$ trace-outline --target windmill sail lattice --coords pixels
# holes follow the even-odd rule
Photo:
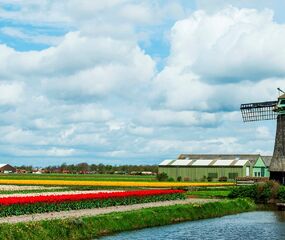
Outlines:
[[[277,101],[269,101],[267,102],[249,103],[245,104],[241,104],[240,111],[241,109],[242,117],[244,122],[258,121],[263,120],[275,120],[277,117],[277,113],[273,111],[273,110],[277,103]]]

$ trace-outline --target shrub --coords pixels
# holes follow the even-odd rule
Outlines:
[[[174,178],[170,177],[171,178],[168,178],[169,183],[170,182],[174,182],[175,181]]]
[[[210,182],[212,182],[213,178],[212,180],[212,177],[208,176],[210,177],[207,177],[207,181]]]
[[[158,173],[156,177],[158,181],[167,181],[168,179],[168,175],[164,172],[160,173]]]
[[[227,177],[225,176],[223,176],[219,178],[219,181],[222,182],[227,182]]]
[[[280,187],[281,187],[279,183],[279,182],[271,180],[272,181],[268,181],[267,183],[269,187],[271,190],[271,198],[274,199],[278,199],[278,195]]]
[[[283,202],[285,202],[285,186],[281,186],[279,189],[278,194],[278,199],[282,201]]]
[[[260,183],[255,185],[257,186],[256,189],[256,194],[255,201],[258,202],[267,203],[268,201],[271,197],[271,192],[270,185],[268,184],[262,184]]]
[[[229,198],[243,198],[247,197],[248,198],[255,199],[256,193],[256,185],[252,185],[248,186],[242,186],[234,188],[232,190],[229,195]]]
[[[178,182],[181,182],[182,181],[182,177],[180,176],[178,176],[177,179]]]
[[[276,200],[278,196],[280,198],[281,197],[283,193],[280,192],[280,186],[277,182],[273,181],[266,181],[268,182],[263,182],[257,183],[253,185],[247,186],[242,186],[234,188],[232,190],[229,195],[230,198],[243,198],[245,197],[253,199],[255,202],[262,203],[266,203],[270,200]],[[284,191],[284,200],[285,198],[285,189]]]
[[[200,181],[205,182],[207,181],[207,178],[204,174],[203,179],[202,177]]]

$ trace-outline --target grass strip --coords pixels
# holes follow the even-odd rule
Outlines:
[[[10,179],[31,180],[55,180],[88,181],[147,181],[145,182],[153,181],[157,181],[155,177],[156,176],[148,176],[142,175],[144,176],[130,175],[126,175],[104,174],[81,174],[83,175],[77,174],[0,174],[0,179]]]
[[[185,199],[185,193],[176,193],[174,194],[153,195],[147,196],[143,196],[135,197],[137,196],[118,198],[96,199],[89,200],[75,201],[71,201],[55,203],[47,203],[39,202],[41,203],[23,204],[16,204],[5,206],[7,205],[0,205],[0,217],[4,217],[8,216],[17,215],[31,214],[40,213],[60,211],[76,210],[80,209],[84,209],[99,208],[112,206],[129,205],[143,203],[162,201],[176,200],[181,199]]]
[[[0,239],[12,240],[16,239],[29,240],[34,240],[43,239],[50,240],[59,239],[63,240],[88,239],[93,239],[100,236],[125,231],[150,227],[159,226],[180,222],[217,217],[220,217],[226,215],[255,210],[256,206],[250,199],[236,199],[234,200],[225,200],[218,202],[214,202],[202,204],[192,204],[150,208],[118,213],[113,213],[91,217],[87,217],[78,219],[70,219],[43,221],[26,223],[8,224],[0,224]]]
[[[207,190],[203,191],[197,190],[199,191],[189,191],[188,190],[187,195],[200,197],[201,198],[227,198],[231,191],[229,190]]]

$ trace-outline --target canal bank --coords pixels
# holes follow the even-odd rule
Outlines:
[[[191,204],[157,207],[117,213],[112,213],[103,215],[73,219],[66,219],[43,221],[25,223],[9,224],[0,224],[0,239],[5,239],[9,240],[16,239],[27,239],[31,240],[42,239],[92,239],[101,236],[119,232],[158,226],[167,225],[180,222],[211,218],[255,210],[256,206],[250,199],[235,199],[233,200],[225,200],[217,202],[212,202],[201,204]]]
[[[126,240],[130,239],[143,240],[175,240],[179,239],[196,240],[211,240],[215,239],[224,240],[270,240],[280,240],[285,239],[285,214],[281,211],[255,211],[251,212],[241,213],[240,214],[224,216],[220,218],[216,218],[185,222],[177,224],[144,229],[133,231],[124,232],[110,236],[100,238],[100,240]]]

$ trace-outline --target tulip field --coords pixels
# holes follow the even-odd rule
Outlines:
[[[89,200],[100,200],[111,199],[134,198],[142,198],[152,196],[160,196],[185,193],[183,190],[135,190],[133,191],[121,191],[92,193],[88,193],[72,194],[65,193],[60,195],[45,195],[45,194],[38,196],[22,196],[16,197],[18,196],[4,197],[0,198],[0,205],[5,206],[19,204],[23,204],[46,203],[56,203],[69,202]]]
[[[88,181],[82,180],[78,181],[72,180],[44,180],[38,179],[34,180],[28,179],[0,179],[0,184],[28,185],[36,185],[59,186],[82,186],[105,187],[141,187],[162,188],[185,187],[195,187],[228,186],[232,186],[236,183],[226,182],[221,182],[217,183],[211,182],[147,182],[141,181],[143,182],[133,181],[92,181],[86,180]]]
[[[152,175],[127,175],[105,174],[8,174],[0,174],[0,184],[32,185],[37,185],[72,186],[98,186],[131,187],[168,187],[205,186],[228,186],[235,184],[231,182],[168,182],[161,182],[157,181],[156,176]]]
[[[4,217],[17,215],[54,212],[96,208],[104,208],[114,206],[128,205],[175,200],[179,200],[187,198],[187,193],[183,190],[177,190],[178,187],[184,189],[189,187],[193,188],[208,187],[226,187],[234,185],[234,183],[226,182],[160,182],[155,179],[155,176],[107,175],[86,175],[44,174],[40,175],[28,174],[2,174],[0,177],[0,217]]]
[[[88,193],[72,194],[64,193],[60,195],[45,195],[45,194],[34,196],[12,196],[0,197],[0,217],[4,217],[14,215],[18,215],[40,213],[59,211],[73,210],[108,207],[112,206],[127,205],[152,202],[185,199],[186,196],[183,190],[134,190],[130,191],[120,191],[108,192]]]

